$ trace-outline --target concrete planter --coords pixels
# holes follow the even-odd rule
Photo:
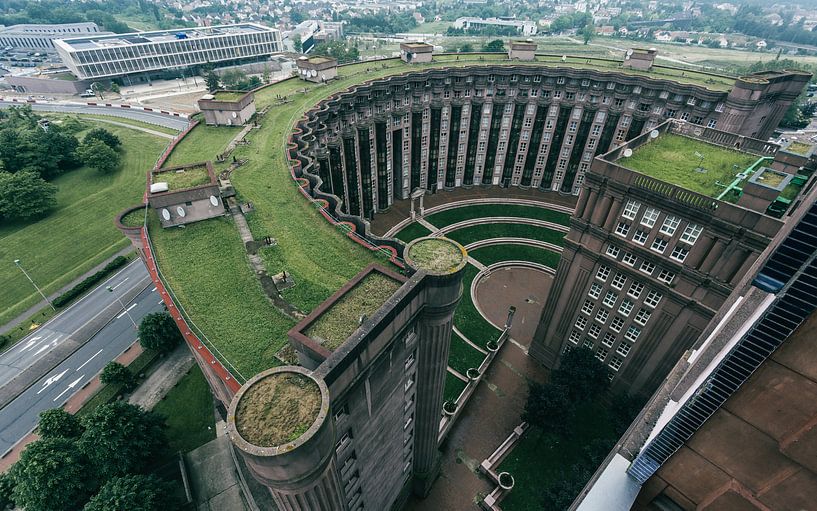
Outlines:
[[[495,341],[490,341],[486,343],[486,349],[490,352],[494,352],[498,351],[499,347],[498,343]]]
[[[466,376],[472,381],[477,380],[480,376],[481,374],[479,370],[475,368],[469,368],[466,372]]]
[[[456,413],[458,407],[456,403],[451,401],[446,401],[443,405],[443,413],[447,416],[451,417],[452,416]]]
[[[504,490],[511,490],[513,487],[515,482],[513,476],[507,472],[502,472],[498,474],[498,483],[500,487]]]

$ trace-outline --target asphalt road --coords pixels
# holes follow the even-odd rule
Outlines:
[[[175,117],[157,113],[140,110],[115,107],[95,106],[76,104],[46,103],[30,103],[20,102],[0,101],[0,108],[5,108],[27,104],[31,106],[34,111],[43,111],[82,114],[92,114],[113,116],[133,119],[170,128],[181,131],[187,127],[189,121],[181,117]]]
[[[66,309],[0,356],[0,388],[21,372],[29,367],[71,336],[82,327],[102,314],[111,305],[113,300],[124,295],[128,290],[148,284],[149,276],[147,270],[141,260],[137,259],[108,279],[77,302]],[[114,290],[113,295],[107,289],[110,285]]]
[[[89,381],[110,361],[119,355],[137,339],[137,331],[128,316],[120,309],[119,313],[83,346],[20,395],[0,411],[0,454],[4,453],[35,428],[41,411],[60,406]],[[132,301],[124,304],[130,315],[137,324],[146,314],[163,310],[161,300],[154,287],[150,284]],[[139,260],[127,268],[128,273],[124,272],[111,279],[115,286],[117,281],[124,286],[131,278],[130,272],[140,275],[147,275],[144,265]],[[69,314],[64,313],[58,318],[73,325],[80,323],[87,317],[82,310],[76,310]],[[104,298],[106,305],[110,303],[110,293],[104,289],[109,284],[105,284],[92,292],[88,297],[92,303]],[[92,296],[101,289],[103,296]],[[36,351],[29,347],[26,352]],[[140,280],[137,275],[134,280]]]

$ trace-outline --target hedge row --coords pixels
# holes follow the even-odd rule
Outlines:
[[[115,270],[127,264],[128,260],[125,256],[117,256],[111,261],[101,270],[88,277],[75,286],[53,300],[54,307],[61,307],[67,304],[102,280]]]

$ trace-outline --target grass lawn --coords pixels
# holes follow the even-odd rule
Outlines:
[[[251,270],[238,232],[230,218],[215,218],[187,225],[185,229],[162,229],[154,212],[149,215],[149,227],[160,270],[187,314],[218,348],[226,360],[232,363],[245,378],[278,364],[274,355],[287,341],[286,332],[294,325],[294,321],[279,312],[268,302]]]
[[[181,452],[188,452],[214,439],[216,435],[213,398],[208,385],[198,365],[194,365],[190,370],[177,384],[155,407],[154,411],[165,416],[168,427],[166,431],[170,446],[170,451],[174,453]]]
[[[58,187],[57,206],[49,215],[37,221],[19,222],[5,222],[0,225],[0,298],[0,324],[4,324],[42,299],[13,262],[17,258],[45,293],[51,294],[130,244],[115,227],[113,221],[115,214],[128,206],[140,203],[145,187],[145,174],[166,145],[167,140],[142,132],[103,123],[87,122],[92,126],[102,126],[118,136],[122,141],[122,164],[119,170],[109,175],[101,175],[93,169],[84,167],[65,173],[52,181]]]
[[[414,33],[424,33],[428,34],[432,33],[439,34],[444,34],[449,27],[452,26],[452,22],[448,21],[432,21],[419,24],[410,30],[409,32]]]
[[[172,171],[162,172],[158,174],[153,174],[153,182],[167,182],[169,191],[177,191],[183,189],[190,188],[210,183],[210,178],[206,165],[197,165],[178,171]]]
[[[479,368],[485,356],[471,346],[458,335],[452,331],[448,364],[449,366],[465,376],[466,372],[469,368]]]
[[[432,233],[427,228],[418,222],[414,222],[409,224],[397,233],[395,237],[408,244],[411,241],[417,238],[430,235]]]
[[[531,428],[500,465],[498,471],[507,471],[515,478],[515,486],[503,500],[501,506],[504,511],[537,511],[542,508],[541,497],[542,490],[563,478],[574,464],[586,462],[586,454],[583,448],[596,439],[610,438],[610,448],[618,437],[612,427],[608,410],[602,406],[591,402],[578,405],[575,418],[568,427],[568,437],[560,439],[544,434],[539,429]]]
[[[437,228],[442,228],[462,221],[490,217],[515,217],[536,219],[568,226],[570,215],[545,208],[515,204],[480,204],[460,207],[443,211],[427,216],[426,220]]]
[[[537,240],[551,243],[557,245],[562,246],[565,233],[542,227],[532,225],[508,223],[495,223],[487,224],[475,225],[449,232],[445,236],[458,242],[465,246],[474,242],[486,239],[506,237],[516,237]]]
[[[479,346],[484,347],[488,341],[495,340],[499,337],[500,331],[485,319],[476,308],[471,298],[470,291],[471,283],[480,271],[474,266],[469,264],[464,268],[463,285],[463,295],[455,313],[454,321],[455,325],[470,341]]]
[[[636,149],[631,157],[618,160],[618,164],[652,177],[681,187],[694,192],[716,198],[733,181],[736,174],[745,170],[758,160],[757,156],[742,153],[674,134],[666,133],[652,141],[648,142]],[[708,171],[704,173],[695,170],[700,164]],[[704,156],[702,163],[696,153]]]
[[[552,251],[533,246],[512,244],[498,244],[479,248],[469,251],[469,255],[481,263],[487,266],[500,262],[514,260],[528,261],[545,265],[556,270],[560,258],[560,254]]]
[[[459,396],[466,386],[466,382],[461,380],[449,372],[447,372],[443,399],[444,401],[455,401]]]
[[[215,160],[217,155],[223,153],[230,141],[241,131],[242,127],[208,126],[201,122],[186,135],[182,142],[177,145],[163,166],[174,166],[210,160]]]
[[[138,128],[148,129],[170,135],[177,135],[180,131],[171,128],[134,119],[111,115],[84,114],[75,115],[81,120],[92,119],[102,121],[103,128],[107,123],[104,121],[110,121],[129,125]],[[64,117],[55,115],[54,117]]]

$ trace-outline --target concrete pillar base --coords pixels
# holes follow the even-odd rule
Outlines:
[[[416,496],[422,498],[426,498],[429,494],[437,477],[439,476],[441,467],[441,457],[438,452],[432,467],[428,472],[422,473],[415,473],[412,483],[412,493]]]

